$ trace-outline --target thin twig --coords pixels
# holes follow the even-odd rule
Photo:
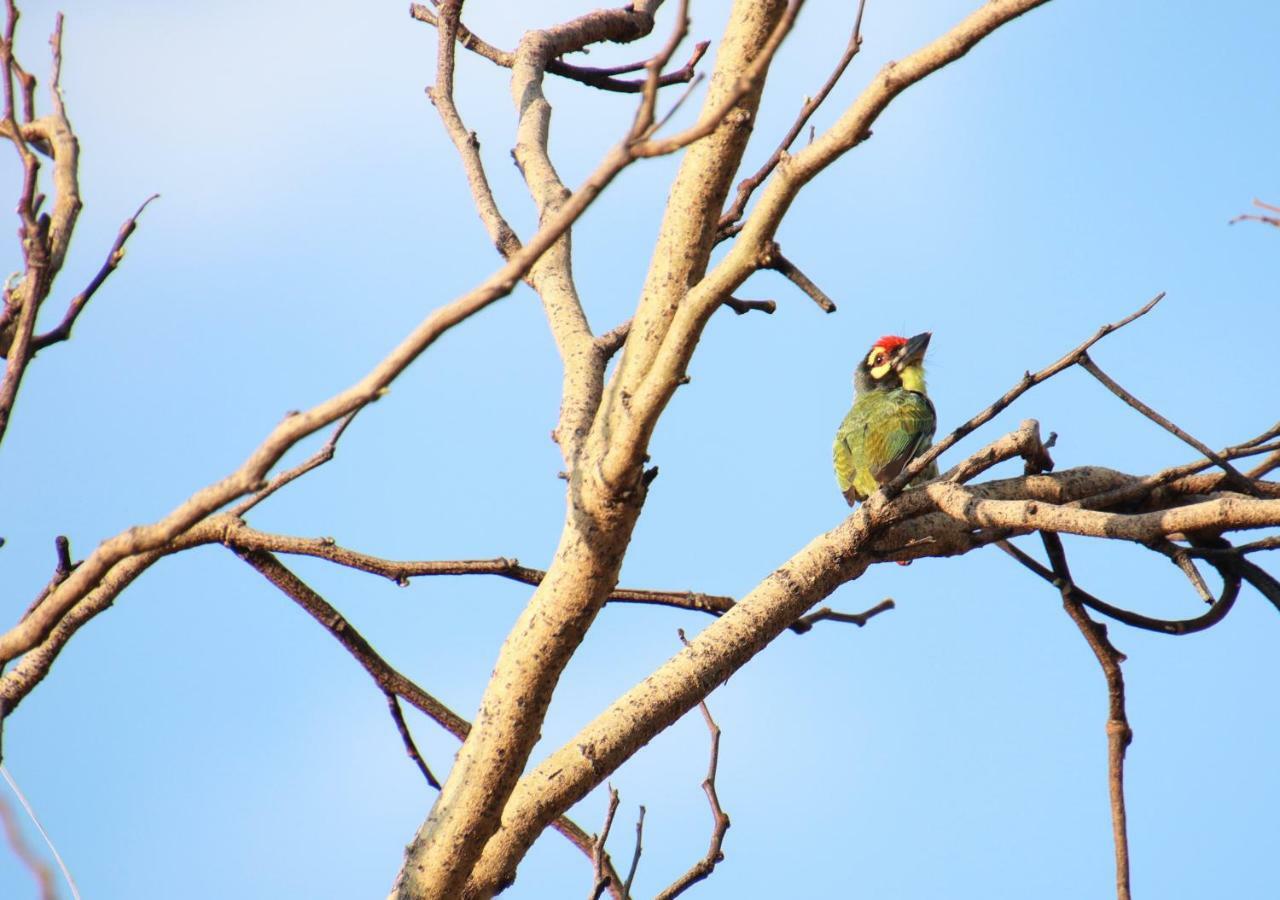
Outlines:
[[[717,241],[729,236],[728,229],[741,219],[751,195],[778,165],[813,114],[824,101],[862,46],[861,25],[866,0],[860,0],[850,38],[844,52],[826,81],[813,97],[806,98],[793,124],[766,162],[752,175],[740,182],[733,203],[721,216],[717,230]]]
[[[462,5],[460,0],[442,3],[438,23],[439,37],[435,86],[427,88],[427,95],[437,110],[442,122],[462,161],[464,173],[476,208],[490,238],[504,260],[520,250],[521,242],[499,209],[486,175],[476,134],[467,129],[457,108],[454,98],[455,38],[460,28],[458,20]]]
[[[753,310],[759,311],[772,315],[776,310],[776,302],[772,300],[759,300],[741,299],[730,296],[723,301],[725,306],[731,309],[739,316]]]
[[[598,900],[609,886],[614,883],[614,876],[610,875],[611,868],[606,864],[609,858],[605,848],[612,825],[619,803],[619,795],[616,789],[609,785],[608,790],[609,800],[602,830],[592,843],[593,885],[589,896],[591,900]]]
[[[1240,221],[1256,221],[1280,228],[1280,217],[1252,214],[1241,214],[1230,219],[1228,224],[1234,224]],[[1270,204],[1264,202],[1256,198],[1253,201],[1253,205],[1259,208],[1275,212],[1280,213],[1280,207]]]
[[[707,796],[713,820],[713,827],[707,852],[682,875],[656,896],[656,900],[672,900],[694,884],[707,878],[724,858],[722,850],[724,838],[731,823],[729,818],[724,812],[719,802],[716,785],[721,730],[712,717],[705,700],[700,700],[699,707],[710,735],[710,749],[708,770],[702,786]],[[689,643],[684,632],[681,628],[678,632],[681,641],[688,647]]]
[[[385,578],[401,586],[407,586],[414,577],[448,577],[478,575],[492,575],[532,586],[538,586],[546,576],[546,571],[521,565],[518,559],[502,557],[489,559],[400,561],[378,557],[345,548],[331,538],[306,538],[269,533],[254,529],[229,513],[210,520],[210,531],[216,531],[220,542],[240,553],[261,552],[309,556]],[[621,587],[614,590],[607,599],[612,603],[633,603],[665,606],[720,616],[733,607],[736,601],[732,597],[689,591],[667,591]],[[893,606],[891,600],[887,608],[884,604],[860,614],[835,613],[810,616],[796,622],[791,629],[797,633],[806,633],[815,622],[826,619],[859,624]]]
[[[1219,623],[1233,607],[1238,595],[1242,578],[1225,566],[1220,570],[1224,577],[1223,592],[1210,610],[1196,618],[1184,620],[1167,620],[1153,618],[1115,606],[1082,589],[1073,582],[1069,585],[1073,598],[1085,606],[1129,626],[1157,633],[1178,636],[1199,632]],[[1060,586],[1056,575],[1016,546],[1006,540],[998,540],[993,543],[1028,569],[1056,586]]]
[[[820,621],[830,621],[853,624],[860,628],[865,626],[871,618],[895,608],[895,601],[891,598],[886,598],[873,607],[861,613],[844,613],[832,610],[828,607],[823,607],[802,617],[791,626],[793,631],[804,633],[811,629],[813,625]]]
[[[627,80],[615,78],[603,73],[610,70],[576,66],[558,59],[548,62],[547,71],[599,89],[620,93],[639,93],[645,89],[646,79]],[[710,46],[709,40],[697,43],[685,64],[681,68],[661,74],[656,82],[659,88],[679,84],[696,82],[700,77],[695,68]],[[647,67],[651,60],[619,67],[628,71],[636,71]]]
[[[642,852],[643,827],[646,810],[645,805],[640,805],[635,830],[636,834],[632,860],[622,890],[623,900],[630,900],[632,887]]]
[[[298,465],[275,476],[262,487],[229,510],[231,516],[239,518],[283,487],[305,474],[332,460],[336,452],[336,446],[342,435],[363,407],[359,407],[348,414],[338,422],[330,436],[318,451]]]
[[[384,690],[390,713],[404,744],[407,753],[417,766],[430,787],[440,791],[441,785],[428,766],[417,747],[406,722],[396,693]]]
[[[1226,460],[1217,454],[1209,447],[1145,404],[1103,372],[1086,352],[1081,354],[1078,364],[1092,375],[1109,390],[1127,404],[1204,455],[1227,473],[1232,484],[1239,490],[1251,496],[1258,496],[1252,482]]]
[[[1042,531],[1041,536],[1059,585],[1064,608],[1084,637],[1101,666],[1108,687],[1109,709],[1106,730],[1108,746],[1108,772],[1115,853],[1117,900],[1130,900],[1130,870],[1124,788],[1124,770],[1125,752],[1132,740],[1133,734],[1125,711],[1125,689],[1121,664],[1125,657],[1110,643],[1105,626],[1091,619],[1072,590],[1072,581],[1064,550],[1059,535]]]
[[[103,264],[84,289],[72,299],[63,318],[59,324],[45,333],[33,338],[31,347],[36,351],[70,338],[74,324],[88,302],[125,257],[125,244],[136,229],[138,219],[149,204],[158,198],[160,194],[151,194],[121,226]]]
[[[1088,339],[1058,360],[1034,374],[1027,372],[1017,384],[989,406],[958,427],[927,451],[912,460],[894,480],[881,489],[886,499],[892,499],[944,452],[974,430],[992,419],[1028,390],[1077,363],[1087,350],[1104,337],[1146,315],[1164,298],[1165,292],[1161,291],[1135,312],[1116,322],[1103,325]]]

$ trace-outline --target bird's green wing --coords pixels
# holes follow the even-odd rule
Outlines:
[[[931,444],[936,426],[936,416],[932,403],[924,396],[916,392],[903,390],[890,392],[893,398],[892,409],[885,417],[882,427],[872,429],[873,438],[869,445],[870,467],[877,484],[882,485],[895,478],[912,459],[925,451]]]
[[[911,459],[929,447],[936,427],[936,417],[932,404],[925,396],[910,390],[872,392],[859,396],[837,432],[834,450],[834,460],[838,483],[849,502],[865,499],[880,486],[896,477]]]

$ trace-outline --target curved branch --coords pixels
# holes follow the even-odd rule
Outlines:
[[[1225,579],[1222,593],[1210,610],[1201,616],[1184,620],[1169,620],[1154,618],[1115,606],[1082,589],[1073,581],[1068,586],[1072,600],[1129,626],[1153,632],[1177,636],[1199,632],[1214,626],[1224,618],[1234,605],[1239,593],[1241,577],[1224,567],[1219,570]],[[1056,587],[1061,587],[1059,576],[1020,549],[1006,541],[997,541],[996,545],[1024,566]]]
[[[650,64],[649,60],[607,68],[597,68],[573,65],[557,58],[548,61],[546,68],[548,72],[606,91],[621,93],[639,93],[645,90],[647,79],[625,80],[613,76],[639,71]],[[456,40],[469,50],[503,68],[513,68],[518,54],[502,50],[480,38],[467,27],[459,23],[456,29]],[[689,82],[695,77],[697,64],[710,46],[706,41],[697,44],[684,66],[672,72],[661,74],[657,86],[662,87]],[[423,4],[413,2],[410,6],[411,18],[440,28],[444,15],[443,4],[439,16]],[[646,29],[628,37],[610,38],[621,42],[638,39],[648,33]]]

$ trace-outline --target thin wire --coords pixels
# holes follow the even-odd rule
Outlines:
[[[67,883],[74,900],[81,900],[77,886],[62,858],[50,837],[38,819],[33,809],[4,764],[0,764],[0,773],[41,835],[52,854],[63,876]]]

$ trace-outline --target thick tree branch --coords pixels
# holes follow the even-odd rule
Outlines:
[[[580,455],[591,464],[569,465],[568,507],[561,541],[544,580],[514,625],[498,658],[472,733],[463,747],[435,807],[410,846],[393,894],[401,898],[452,898],[471,893],[489,894],[494,886],[463,889],[488,838],[501,824],[502,810],[526,763],[560,673],[614,586],[645,489],[639,473],[625,496],[601,488],[595,473],[599,452],[583,450]],[[766,67],[794,15],[782,16],[779,5],[739,1],[736,22],[744,18],[760,26],[725,42],[715,64],[720,84],[713,79],[707,106],[695,126],[666,139],[653,137],[655,87],[646,89],[628,137],[615,152],[623,160],[676,151],[696,141],[683,163],[717,145],[716,137],[700,140],[720,128],[733,110],[749,94],[752,111]],[[660,63],[674,47],[673,39],[649,68],[648,86],[655,86]],[[712,227],[724,198],[722,192],[708,210]],[[637,335],[633,324],[627,347]],[[684,28],[680,16],[675,36]]]

